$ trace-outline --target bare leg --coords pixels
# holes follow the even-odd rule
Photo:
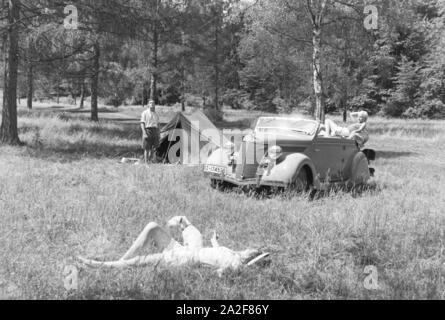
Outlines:
[[[332,120],[328,119],[325,122],[326,134],[329,136],[335,136],[335,133],[337,126]]]
[[[128,260],[134,257],[138,251],[144,249],[149,245],[153,243],[159,251],[163,251],[171,246],[175,245],[179,245],[175,240],[156,223],[152,222],[147,225],[142,232],[138,237],[131,247],[120,260]]]
[[[148,152],[146,149],[144,152],[144,160],[145,164],[148,164]]]
[[[326,119],[325,123],[325,127],[326,135],[329,136],[330,136],[331,132],[331,121],[332,120]]]
[[[91,267],[99,267],[120,268],[124,268],[134,266],[142,266],[151,264],[153,265],[157,264],[161,262],[163,258],[163,254],[155,254],[142,257],[140,256],[127,260],[112,261],[102,262],[94,260],[86,259],[81,257],[77,258],[84,264]]]

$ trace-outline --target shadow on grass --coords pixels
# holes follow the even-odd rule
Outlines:
[[[66,110],[67,113],[82,114],[91,114],[91,110],[87,109],[83,109],[77,108],[76,109],[72,109]],[[113,109],[115,110],[108,108],[104,107],[98,109],[98,113],[117,113],[120,111],[117,109]]]
[[[392,128],[388,125],[374,126],[370,129],[370,136],[381,136],[387,134],[399,134],[407,136],[415,136],[425,138],[430,138],[434,137],[438,135],[442,132],[441,129],[433,127],[429,123],[425,122],[414,126],[406,127],[400,127]]]
[[[366,194],[375,195],[382,192],[383,188],[374,182],[372,182],[364,185],[356,186],[341,184],[343,185],[332,185],[324,190],[316,190],[305,192],[298,192],[281,188],[267,187],[253,188],[255,187],[235,187],[225,183],[213,187],[221,192],[240,194],[259,200],[276,199],[289,200],[298,197],[310,201],[315,201],[330,197],[336,194],[343,193],[350,194],[353,198],[358,198]]]
[[[379,159],[393,159],[407,157],[418,155],[419,154],[407,151],[405,152],[389,151],[376,151],[376,158]]]
[[[338,185],[332,185],[325,190],[317,191],[312,192],[310,196],[310,200],[317,200],[329,197],[336,194],[343,193],[350,194],[352,197],[357,198],[361,197],[364,195],[376,195],[382,192],[384,189],[375,182],[371,182],[366,184],[360,185],[348,185],[344,184]]]
[[[90,144],[86,145],[73,145],[69,147],[55,147],[51,146],[47,147],[40,145],[25,145],[25,155],[37,159],[54,162],[59,162],[66,163],[78,161],[86,159],[112,159],[119,160],[123,157],[132,158],[137,158],[142,156],[142,152],[140,148],[131,146],[127,147],[117,147],[111,144],[110,145],[98,144]]]
[[[134,124],[138,124],[140,123],[140,119],[136,118],[114,118],[112,119],[107,119],[108,122],[117,123],[121,124],[122,123],[124,124],[129,123]]]

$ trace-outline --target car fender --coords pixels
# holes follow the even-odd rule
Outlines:
[[[304,167],[306,166],[310,169],[312,177],[312,185],[317,189],[321,186],[317,177],[317,172],[313,163],[311,159],[305,155],[300,153],[290,154],[285,156],[283,160],[277,161],[273,167],[266,170],[264,174],[261,179],[261,183],[267,184],[269,182],[281,182],[286,185],[290,185],[298,172]]]

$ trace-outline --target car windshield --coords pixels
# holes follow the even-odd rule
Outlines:
[[[299,119],[285,118],[260,118],[258,121],[255,132],[261,132],[282,131],[288,133],[299,133],[309,135],[314,135],[317,128],[317,124],[315,121]]]

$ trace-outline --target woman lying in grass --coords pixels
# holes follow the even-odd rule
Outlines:
[[[155,265],[161,264],[166,266],[175,267],[179,267],[187,265],[200,264],[215,267],[220,275],[227,269],[236,270],[245,265],[251,265],[268,256],[269,254],[260,252],[259,250],[251,249],[240,251],[236,251],[220,246],[217,241],[216,232],[211,240],[212,244],[212,248],[204,248],[201,233],[188,221],[186,217],[175,217],[168,222],[168,227],[177,227],[182,229],[183,245],[177,242],[163,229],[157,224],[153,222],[149,223],[125,255],[119,261],[102,262],[79,257],[79,260],[87,266],[96,267],[100,267],[123,268],[132,266]],[[137,252],[145,248],[153,243],[161,252],[144,256],[138,256]]]
[[[325,123],[326,136],[338,136],[356,140],[359,145],[363,146],[369,139],[369,134],[367,129],[368,113],[365,111],[359,111],[361,112],[351,113],[350,116],[356,123],[348,127],[341,127],[337,125],[333,120],[327,119]]]

